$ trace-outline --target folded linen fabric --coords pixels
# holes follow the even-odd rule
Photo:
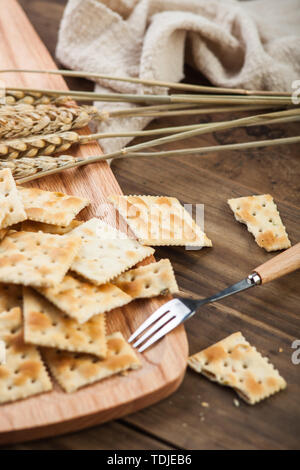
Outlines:
[[[183,77],[184,62],[188,62],[201,72],[214,84],[219,86],[271,90],[291,90],[293,81],[300,78],[300,0],[257,0],[240,2],[236,0],[69,0],[62,19],[57,47],[57,57],[66,67],[97,73],[127,77],[173,81],[180,81]],[[124,117],[111,119],[99,124],[99,132],[108,132],[141,130],[151,119],[144,117]],[[96,91],[105,92],[148,93],[150,87],[115,81],[97,80]],[[118,150],[132,139],[104,139],[100,142],[105,152]],[[122,103],[98,103],[97,107],[108,110],[136,106]],[[167,90],[150,90],[162,93]]]

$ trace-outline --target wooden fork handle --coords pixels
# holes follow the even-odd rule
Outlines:
[[[260,275],[262,284],[269,282],[283,276],[300,268],[300,243],[297,244],[280,254],[271,259],[265,263],[253,270]]]

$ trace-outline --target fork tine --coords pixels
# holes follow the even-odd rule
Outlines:
[[[172,300],[166,303],[156,310],[151,316],[146,319],[143,323],[130,337],[128,341],[130,343],[154,322],[160,318],[163,314],[168,312],[168,311],[172,306],[174,302],[175,299]]]
[[[157,341],[175,328],[182,322],[182,318],[175,317],[174,319],[169,322],[148,340],[142,347],[138,349],[139,352],[143,352],[145,350]]]
[[[154,324],[147,332],[142,335],[140,339],[133,344],[133,348],[138,346],[142,343],[150,336],[163,326],[170,320],[175,316],[170,312],[163,315],[162,315],[160,319],[154,323]]]

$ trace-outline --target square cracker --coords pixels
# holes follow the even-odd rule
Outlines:
[[[100,357],[105,357],[107,352],[105,322],[105,314],[95,316],[83,325],[79,325],[77,321],[64,314],[52,304],[39,294],[28,288],[24,288],[24,333],[25,341],[29,343],[41,346],[56,348],[60,350],[64,350],[94,354]]]
[[[22,231],[33,232],[40,232],[53,234],[60,235],[64,235],[71,232],[72,230],[82,224],[84,222],[77,220],[72,220],[70,224],[66,226],[64,226],[49,224],[41,222],[37,222],[29,220],[28,220],[22,223]]]
[[[3,229],[14,224],[24,221],[27,217],[26,213],[24,209],[23,203],[17,190],[15,182],[10,169],[5,169],[0,171],[0,229]]]
[[[126,221],[140,242],[145,245],[151,245],[155,246],[162,245],[193,246],[212,246],[212,242],[207,237],[203,231],[196,224],[190,215],[175,197],[155,196],[125,196],[113,195],[108,198],[114,205]]]
[[[40,287],[43,286],[50,286],[58,283],[62,280],[70,266],[80,246],[81,242],[80,238],[69,235],[62,236],[42,233],[20,232],[16,232],[6,236],[4,240],[0,243],[0,282],[28,285]]]
[[[44,355],[45,359],[52,374],[62,388],[69,393],[73,392],[82,387],[93,383],[130,369],[136,369],[140,367],[141,363],[133,350],[125,340],[119,331],[107,337],[107,344],[108,350],[106,358],[102,360],[86,355],[78,355],[71,353],[57,351],[49,349],[45,350]]]
[[[165,295],[178,292],[178,287],[171,263],[168,259],[163,259],[158,262],[152,263],[126,272],[117,277],[113,282],[117,286],[134,299],[143,298],[147,298],[160,295]]]
[[[63,226],[68,226],[70,223],[81,210],[89,204],[89,201],[75,196],[67,195],[63,193],[46,191],[36,188],[31,188],[19,187],[18,190],[23,202],[28,219],[34,221]]]
[[[268,194],[245,197],[242,197],[228,200],[228,204],[234,213],[236,220],[247,225],[248,231],[254,235],[256,243],[267,251],[274,251],[289,248],[291,244],[272,196]]]
[[[54,287],[44,288],[39,288],[38,291],[46,297],[51,302],[68,315],[76,320],[80,323],[84,323],[95,315],[107,312],[115,308],[120,307],[132,301],[132,298],[116,286],[110,283],[105,284],[100,286],[96,286],[82,280],[69,275],[66,275],[62,282]]]
[[[3,311],[8,311],[12,309],[17,307],[22,308],[22,287],[18,285],[10,284],[0,284],[0,313]]]
[[[149,256],[153,254],[154,250],[149,247],[145,247],[141,245],[134,239],[130,239],[123,233],[117,230],[97,218],[93,218],[72,231],[72,235],[80,236],[82,240],[82,244],[80,249],[72,264],[71,269],[90,281],[96,285],[104,284]]]
[[[38,349],[34,346],[25,344],[23,337],[21,309],[15,309],[8,312],[4,312],[0,313],[0,340],[4,341],[6,345],[6,363],[0,366],[0,403],[11,402],[44,392],[50,391],[53,388],[51,382],[43,363]]]
[[[249,404],[254,404],[287,387],[286,382],[279,374],[269,362],[267,358],[263,357],[255,348],[249,344],[240,332],[231,335],[212,346],[188,358],[188,365],[197,372],[201,373],[211,380],[231,387],[236,391],[239,396]]]

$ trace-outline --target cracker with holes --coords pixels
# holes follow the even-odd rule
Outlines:
[[[47,287],[61,282],[72,263],[80,247],[81,242],[80,238],[69,235],[62,236],[42,233],[20,232],[16,232],[6,236],[4,240],[0,243],[0,282],[26,285],[41,287]]]
[[[22,319],[22,311],[20,307],[14,307],[9,310],[0,312],[0,336],[10,331],[10,330],[18,328]]]
[[[6,357],[5,364],[0,365],[0,404],[14,401],[45,392],[50,391],[53,387],[38,350],[35,346],[25,344],[23,337],[22,322],[22,317],[20,309],[13,311],[0,313],[0,340],[6,344]]]
[[[286,383],[279,373],[268,360],[259,353],[254,347],[249,344],[240,332],[231,335],[212,346],[192,356],[188,359],[188,363],[191,368],[205,376],[211,380],[227,386],[232,387],[243,400],[252,405],[268,397],[281,390],[286,388]]]
[[[64,350],[94,354],[102,358],[106,356],[107,348],[105,325],[105,315],[101,314],[95,316],[83,325],[79,325],[77,321],[64,314],[52,304],[30,288],[25,288],[23,301],[24,319],[24,337],[26,342],[41,346],[56,348],[60,350]]]
[[[39,288],[38,291],[46,297],[51,302],[68,315],[76,320],[80,323],[85,323],[92,317],[97,314],[104,313],[127,304],[132,301],[132,298],[116,286],[110,283],[105,284],[100,286],[96,286],[70,275],[66,275],[62,282],[54,287],[44,288]]]
[[[178,287],[171,263],[168,259],[163,259],[158,262],[153,263],[130,270],[122,274],[113,281],[113,283],[134,299],[143,298],[148,298],[160,295],[165,295],[178,292]]]
[[[154,250],[149,247],[145,247],[139,244],[136,240],[128,238],[125,234],[117,230],[97,218],[93,218],[72,231],[72,235],[80,236],[82,240],[81,247],[70,269],[96,285],[104,284],[149,256],[153,254]]]
[[[46,191],[35,188],[31,188],[19,187],[19,193],[23,202],[28,219],[34,221],[63,226],[68,226],[78,213],[89,204],[89,201],[75,196],[67,195],[63,193]]]
[[[0,229],[3,229],[17,223],[24,221],[27,217],[22,200],[21,199],[11,172],[8,168],[0,171]]]
[[[64,235],[69,233],[75,228],[82,224],[84,222],[77,220],[72,220],[70,224],[66,226],[64,226],[49,224],[41,222],[37,222],[29,220],[26,220],[26,221],[22,223],[22,231],[33,232],[40,232],[53,234],[58,235]]]
[[[10,284],[0,284],[0,313],[3,311],[8,311],[15,308],[22,308],[22,287],[18,285]]]
[[[212,246],[212,243],[198,225],[194,221],[187,211],[176,198],[172,197],[156,196],[123,196],[115,195],[108,198],[125,219],[131,229],[142,244],[155,246],[156,245],[198,246]]]
[[[43,354],[50,370],[52,374],[59,384],[66,392],[70,393],[75,391],[82,387],[131,369],[138,369],[141,365],[140,361],[133,350],[123,337],[121,333],[117,332],[107,337],[107,357],[103,360],[87,355],[56,351],[52,349],[47,349]]]
[[[289,248],[291,244],[277,208],[272,196],[268,194],[264,195],[261,195],[237,198],[228,200],[228,204],[234,213],[236,220],[247,225],[248,231],[254,235],[256,243],[267,251],[275,251]]]

